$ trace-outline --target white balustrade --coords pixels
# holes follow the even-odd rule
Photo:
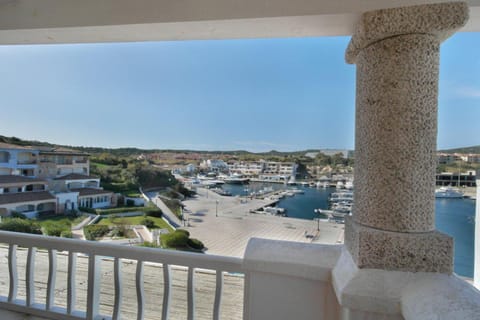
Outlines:
[[[181,310],[182,318],[192,319],[210,317],[216,320],[221,318],[222,305],[231,307],[232,299],[224,291],[231,293],[232,287],[224,288],[225,273],[243,273],[246,277],[238,279],[245,292],[235,291],[233,303],[243,304],[243,319],[316,319],[415,319],[472,319],[480,315],[480,292],[464,281],[454,275],[430,273],[412,273],[358,268],[342,245],[321,245],[251,238],[243,259],[148,248],[120,246],[111,244],[0,231],[0,243],[8,244],[8,297],[0,296],[0,309],[43,317],[47,319],[72,320],[155,318],[161,319],[178,318]],[[45,270],[48,252],[48,276],[45,292],[34,285],[36,276],[40,279],[36,266]],[[56,286],[65,288],[65,284],[57,278],[59,256],[69,262],[62,269],[66,273],[66,291],[56,290]],[[174,283],[172,268],[182,272],[182,280],[186,287],[182,286],[183,299],[178,299],[178,283]],[[204,289],[196,285],[205,283],[205,271],[211,281],[210,298],[195,296]],[[108,281],[114,292],[109,296],[100,294],[100,287]],[[149,301],[146,289],[148,283],[149,288],[159,291],[154,301]],[[86,307],[82,310],[81,302],[76,299],[86,293]],[[163,281],[156,278],[154,272],[161,266]],[[55,295],[65,295],[59,299],[65,301],[62,305],[55,305]],[[234,315],[227,312],[229,317],[242,318],[239,312]],[[113,268],[102,268],[105,263],[113,263]],[[22,262],[25,258],[26,262],[24,279]],[[102,314],[100,307],[112,309]],[[155,314],[146,315],[146,311],[155,310]],[[124,288],[129,280],[131,290]],[[25,278],[25,294],[21,285]],[[177,295],[174,306],[171,300]],[[132,286],[130,275],[135,278]],[[161,312],[156,305],[161,303]],[[82,272],[76,280],[78,270]],[[243,290],[235,286],[233,290]]]
[[[135,283],[137,302],[137,319],[144,319],[146,300],[144,286],[144,269],[145,263],[154,263],[162,265],[163,273],[163,301],[161,319],[168,319],[172,294],[172,279],[171,266],[182,266],[188,268],[187,297],[188,319],[195,319],[195,275],[198,269],[211,270],[216,276],[216,285],[214,301],[212,306],[214,319],[219,319],[223,286],[223,272],[242,273],[242,259],[236,258],[140,247],[130,247],[94,242],[0,231],[0,243],[8,244],[8,262],[9,284],[8,297],[0,297],[0,308],[44,317],[50,319],[124,319],[121,312],[123,291],[122,274],[122,263],[126,261],[136,261]],[[114,290],[112,315],[99,314],[101,301],[100,289],[102,277],[101,261],[106,258],[113,258],[113,282]],[[45,302],[40,304],[36,299],[35,282],[36,271],[35,264],[37,253],[37,248],[48,250],[48,275]],[[78,253],[88,255],[88,277],[86,301],[86,312],[77,311],[76,301],[78,292],[76,283],[77,257]],[[67,251],[68,255],[65,301],[66,309],[55,305],[55,292],[57,268],[57,254]],[[25,279],[25,286],[26,296],[24,301],[18,297],[19,281],[17,260],[18,248],[27,248]]]

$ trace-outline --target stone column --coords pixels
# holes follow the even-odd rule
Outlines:
[[[453,240],[449,237],[434,230],[434,200],[436,161],[437,107],[440,43],[465,24],[468,19],[468,5],[462,2],[455,2],[372,11],[363,14],[346,52],[346,62],[357,65],[355,168],[355,193],[353,217],[347,221],[345,243],[358,267],[391,270],[451,273],[453,268]]]

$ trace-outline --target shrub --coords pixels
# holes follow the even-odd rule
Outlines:
[[[147,227],[148,228],[153,228],[155,227],[155,223],[152,219],[146,218],[144,218],[141,222],[141,224]]]
[[[93,214],[97,214],[97,213],[96,209],[84,207],[79,207],[78,209],[83,212],[85,212]]]
[[[204,249],[204,245],[200,240],[192,238],[190,238],[187,243],[190,248],[198,250],[202,250]]]
[[[89,240],[94,240],[97,238],[103,237],[105,235],[110,231],[109,227],[105,225],[92,225],[84,227],[84,234],[86,239]]]
[[[178,230],[174,232],[169,234],[165,234],[161,236],[161,241],[163,245],[163,246],[173,248],[185,248],[187,245],[188,240],[188,236],[183,232],[178,232]]]
[[[182,229],[178,229],[174,232],[183,233],[188,237],[190,236],[190,235],[189,231]]]
[[[50,223],[46,225],[44,225],[43,230],[45,235],[51,236],[60,237],[62,232],[64,231],[68,231],[67,227],[63,224],[58,224]]]
[[[13,218],[26,219],[28,218],[22,213],[16,211],[12,211],[11,213],[11,217]]]
[[[126,229],[123,227],[116,227],[112,229],[111,236],[113,237],[125,237]]]
[[[41,227],[38,223],[32,221],[19,218],[13,218],[11,219],[5,220],[4,222],[0,223],[0,230],[16,232],[28,233],[35,234],[42,234]]]
[[[146,216],[155,217],[161,218],[163,214],[162,210],[158,209],[151,209],[146,211],[145,210],[145,214]]]
[[[65,238],[73,238],[73,234],[71,230],[65,230],[61,232],[60,237]]]
[[[155,242],[151,242],[145,241],[140,245],[144,247],[155,248],[159,248],[159,247]]]

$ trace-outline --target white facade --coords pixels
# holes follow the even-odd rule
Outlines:
[[[228,166],[223,160],[215,159],[207,159],[209,160],[205,160],[199,165],[203,168],[207,168],[209,171],[214,172],[223,172],[228,171]]]
[[[255,162],[248,162],[241,161],[237,162],[232,162],[228,164],[229,171],[232,173],[236,173],[249,176],[256,176],[262,173],[264,169],[264,163],[263,161]]]
[[[99,195],[93,195],[79,196],[78,199],[78,206],[81,207],[92,208],[94,209],[110,207],[111,205],[111,195],[106,194],[103,194]]]
[[[57,213],[61,213],[65,212],[69,210],[77,210],[78,208],[78,197],[79,193],[77,192],[63,192],[61,193],[56,193],[55,195],[57,199]]]
[[[38,169],[38,165],[39,151],[27,148],[16,147],[14,146],[8,147],[10,146],[2,147],[0,144],[0,175],[21,175],[31,177],[36,177]]]

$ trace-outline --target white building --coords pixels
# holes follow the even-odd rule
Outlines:
[[[100,189],[100,178],[89,176],[89,155],[75,150],[41,147],[26,147],[3,143],[0,143],[0,214],[5,215],[11,214],[13,211],[22,213],[29,217],[34,217],[39,213],[62,213],[68,210],[75,210],[82,206],[92,208],[110,207],[115,205],[115,198],[113,192]]]
[[[200,165],[200,167],[206,169],[211,172],[227,172],[228,170],[228,165],[223,160],[215,159],[209,159],[207,160],[203,160]]]
[[[254,162],[240,161],[236,161],[234,162],[230,162],[229,161],[228,166],[230,173],[236,173],[248,176],[257,176],[263,172],[265,166],[265,162],[263,161]]]
[[[0,216],[7,216],[14,212],[21,213],[30,218],[36,217],[40,213],[45,213],[56,212],[57,206],[57,199],[48,190],[47,181],[41,179],[11,175],[0,175]]]
[[[0,143],[0,175],[18,175],[32,177],[36,177],[38,173],[39,154],[39,150],[27,147],[25,147],[9,144],[4,143]]]

